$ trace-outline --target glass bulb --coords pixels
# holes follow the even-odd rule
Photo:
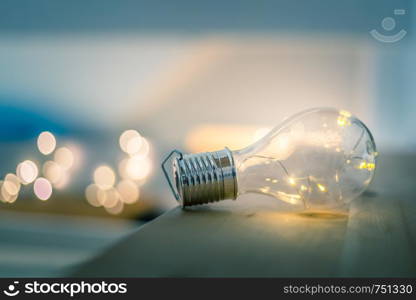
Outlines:
[[[177,198],[185,206],[212,202],[230,198],[234,199],[239,195],[247,193],[258,193],[271,196],[279,200],[309,208],[319,209],[333,208],[343,206],[361,194],[367,187],[373,178],[376,164],[376,147],[371,133],[361,121],[346,111],[329,108],[319,108],[305,111],[297,114],[283,122],[258,141],[243,149],[235,151],[226,150],[195,154],[181,154],[172,162],[176,186],[176,190],[172,187]]]

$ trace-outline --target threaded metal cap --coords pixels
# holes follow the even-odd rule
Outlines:
[[[178,157],[173,161],[173,169],[175,184],[179,197],[178,201],[184,206],[188,206],[219,201],[225,199],[235,199],[237,195],[237,189],[236,172],[233,157],[231,151],[226,148],[223,150],[212,152],[208,152],[193,154],[185,154]]]

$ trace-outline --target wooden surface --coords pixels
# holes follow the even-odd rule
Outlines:
[[[144,226],[85,264],[81,265],[75,273],[76,276],[134,276],[156,277],[163,276],[234,277],[341,276],[373,276],[377,277],[396,276],[416,276],[416,207],[415,202],[416,180],[416,157],[408,155],[380,156],[376,177],[369,192],[352,203],[349,214],[300,212],[271,198],[252,196],[234,201],[226,201],[220,204],[198,207],[185,211],[177,207]]]
[[[69,216],[22,212],[18,211],[6,211],[0,210],[0,277],[49,277],[62,276],[67,273],[71,266],[94,256],[98,252],[112,244],[116,240],[124,236],[140,225],[136,222],[125,220],[91,217]]]

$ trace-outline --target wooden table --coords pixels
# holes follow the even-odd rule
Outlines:
[[[250,196],[234,201],[227,201],[214,205],[196,207],[188,210],[175,208],[139,229],[90,261],[80,266],[74,274],[78,276],[185,277],[306,277],[312,276],[337,277],[377,277],[416,276],[416,204],[415,200],[416,182],[416,155],[381,155],[375,180],[367,193],[352,203],[349,215],[330,213],[310,213],[297,211],[292,207],[270,198]]]

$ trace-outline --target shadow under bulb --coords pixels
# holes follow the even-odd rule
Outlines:
[[[260,140],[242,150],[232,151],[227,148],[218,151],[193,154],[183,154],[175,149],[161,164],[176,199],[184,206],[188,206],[219,201],[225,199],[236,199],[239,195],[247,193],[258,193],[268,195],[282,201],[303,206],[308,209],[325,209],[341,207],[360,195],[368,187],[374,176],[377,152],[373,138],[367,127],[358,119],[346,111],[329,108],[317,108],[304,111],[293,116],[276,127]],[[172,160],[173,184],[169,179],[165,164],[173,154],[177,156]]]

